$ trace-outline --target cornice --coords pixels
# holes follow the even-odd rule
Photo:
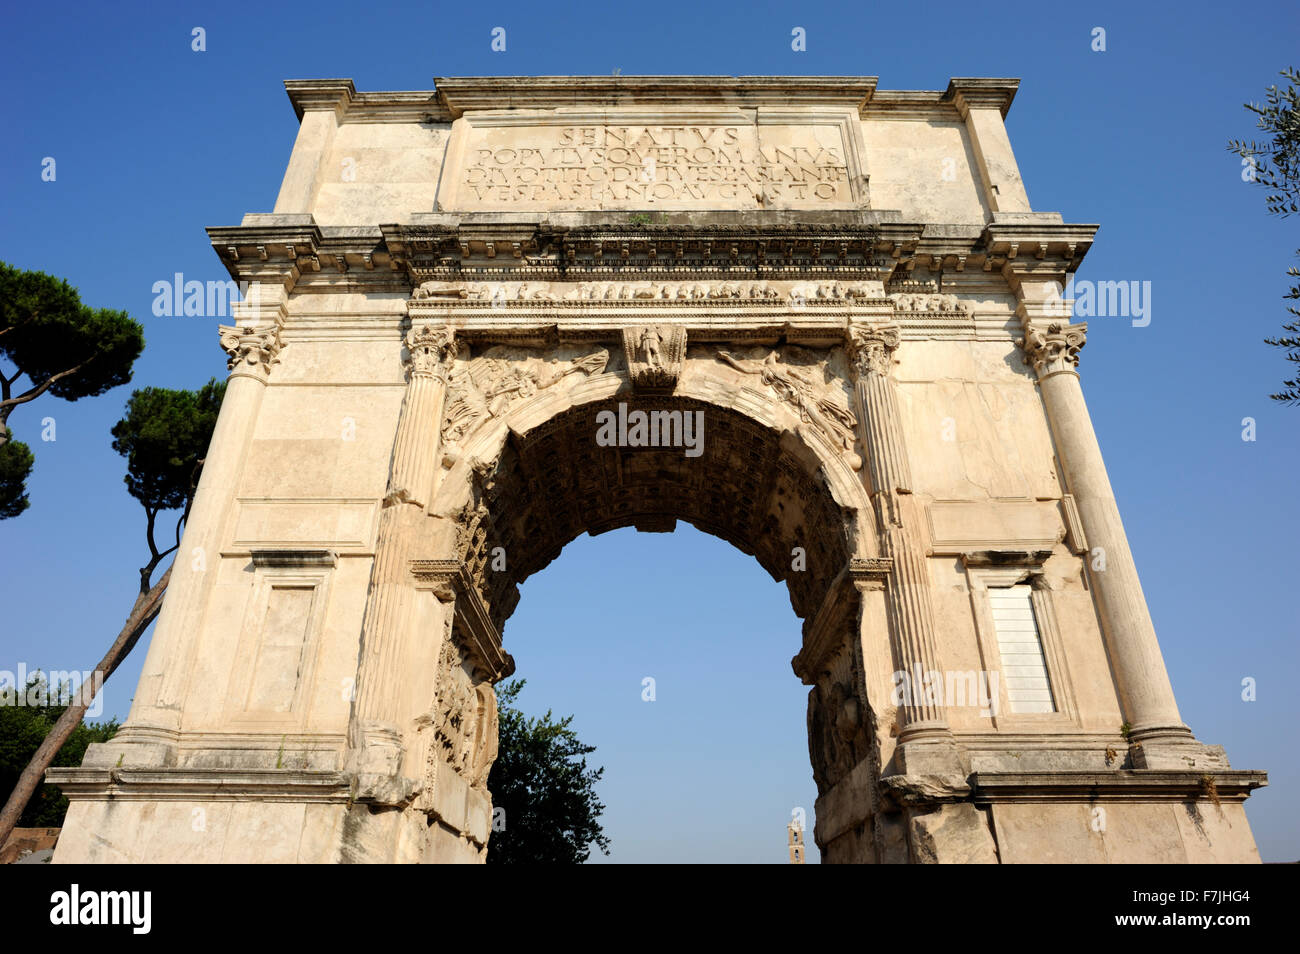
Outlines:
[[[954,104],[943,90],[877,90],[861,112],[863,118],[911,119],[944,120],[957,121],[961,118]]]
[[[856,110],[859,115],[894,118],[964,119],[971,108],[996,108],[1005,118],[1020,83],[1012,78],[952,78],[946,90],[878,90],[878,76],[688,76],[650,75],[640,76],[438,77],[433,90],[357,92],[351,78],[285,80],[285,88],[300,122],[307,110],[333,110],[341,122],[403,122],[450,123],[468,111],[643,106],[736,106],[741,108],[804,106],[842,106]]]
[[[255,549],[250,551],[250,559],[256,568],[288,569],[295,568],[331,568],[337,565],[338,556],[334,551],[326,549]]]
[[[314,770],[174,767],[158,769],[126,767],[112,769],[75,767],[48,769],[47,778],[52,781],[56,778],[61,789],[85,799],[168,801],[269,801],[342,803],[348,799],[348,778],[338,771]]]
[[[1201,798],[1241,801],[1255,789],[1267,785],[1267,773],[1260,771],[1218,771],[1212,772],[1148,770],[1121,770],[1110,772],[1067,771],[1063,772],[976,772],[969,777],[975,804],[1003,801],[1033,802],[1058,801],[1075,802],[1082,798],[1130,800],[1139,797],[1144,800],[1186,801]]]
[[[471,110],[504,109],[547,109],[578,106],[685,105],[734,105],[743,107],[805,105],[842,105],[861,110],[870,100],[877,86],[877,77],[799,76],[650,76],[439,77],[434,81],[440,101],[454,119]]]
[[[302,257],[314,255],[324,243],[319,228],[313,224],[277,224],[273,225],[246,225],[226,227],[208,227],[206,231],[214,248],[228,268],[243,268],[255,262],[262,268],[272,268],[276,262],[287,266],[296,265]]]
[[[286,80],[284,85],[299,121],[303,119],[304,113],[308,110],[333,110],[341,118],[357,94],[352,80],[347,78],[329,78],[327,79],[295,80]]]
[[[982,267],[986,271],[1000,268],[1022,274],[1034,272],[1051,274],[1068,273],[1076,270],[1091,247],[1099,226],[1095,224],[1070,224],[1028,220],[1023,222],[995,222],[985,227],[983,241],[986,256]]]
[[[208,228],[211,243],[233,278],[268,281],[281,272],[295,285],[325,283],[416,286],[425,281],[584,281],[638,277],[668,280],[879,280],[893,283],[897,292],[917,274],[996,274],[1062,276],[1076,269],[1090,247],[1098,226],[1054,223],[1051,216],[986,225],[908,223],[868,212],[844,212],[796,223],[783,216],[700,215],[649,224],[629,222],[627,216],[522,219],[497,215],[427,215],[417,224],[384,224],[374,228],[318,227],[309,216],[249,215],[241,226]]]
[[[416,91],[368,92],[357,93],[351,103],[344,118],[347,123],[370,122],[395,122],[450,123],[453,118],[434,90]]]
[[[583,280],[633,273],[666,278],[732,278],[743,274],[754,278],[799,279],[834,277],[896,281],[908,279],[916,268],[933,272],[991,271],[1019,258],[1060,275],[1075,270],[1091,243],[1096,226],[1068,226],[1041,220],[1034,225],[950,226],[881,221],[860,215],[846,215],[812,223],[790,224],[782,220],[746,223],[601,224],[562,228],[547,222],[523,223],[448,220],[436,225],[381,225],[386,250],[410,273],[414,284],[429,280]]]
[[[997,108],[1004,119],[1008,112],[1019,86],[1019,79],[1011,78],[952,78],[943,96],[944,100],[953,103],[961,117],[965,119],[971,108]]]
[[[286,80],[284,86],[300,122],[307,110],[333,110],[340,122],[386,122],[449,123],[452,118],[435,90],[357,92],[351,79]]]
[[[560,229],[546,224],[464,223],[458,226],[381,226],[387,248],[418,283],[426,280],[477,273],[504,280],[510,274],[527,277],[577,280],[578,276],[636,271],[667,276],[690,273],[700,277],[740,269],[749,274],[825,274],[854,271],[873,278],[893,270],[889,250],[897,244],[916,243],[914,230],[855,223],[795,226],[691,225],[657,226],[611,224]]]
[[[250,278],[266,281],[270,275],[282,273],[287,284],[292,285],[313,273],[365,275],[369,283],[390,283],[400,272],[403,283],[407,279],[384,244],[382,233],[374,229],[330,229],[324,232],[306,215],[284,216],[246,216],[253,224],[207,228],[212,246],[232,277],[238,280]]]

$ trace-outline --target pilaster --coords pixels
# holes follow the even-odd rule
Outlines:
[[[912,494],[912,483],[892,369],[900,337],[898,326],[888,323],[851,322],[848,329],[848,348],[854,384],[855,408],[871,481],[870,494],[876,513],[881,556],[893,562],[886,586],[895,669],[917,674],[939,670],[928,569],[920,533],[923,516]],[[941,702],[911,699],[898,706],[898,743],[895,762],[901,774],[962,775],[958,752]]]
[[[288,81],[285,85],[300,120],[300,126],[282,185],[273,210],[277,214],[310,213],[322,180],[324,163],[329,155],[342,117],[356,93],[351,80],[316,80],[312,81]]]
[[[459,347],[453,329],[420,323],[409,330],[405,339],[405,357],[408,379],[392,453],[388,486],[380,514],[375,556],[363,626],[357,689],[350,726],[350,769],[359,775],[384,777],[400,773],[406,725],[412,715],[392,687],[403,684],[409,648],[409,620],[414,592],[409,563],[418,553],[420,532],[426,521],[425,506],[433,493],[441,423],[449,369]]]

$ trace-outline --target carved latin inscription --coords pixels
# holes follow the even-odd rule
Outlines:
[[[851,203],[853,197],[841,126],[836,123],[795,125],[697,124],[676,125],[597,125],[513,127],[507,135],[502,129],[487,127],[472,130],[460,178],[462,203],[474,206],[578,204],[583,206],[620,205],[643,208],[649,203],[710,203],[751,207],[778,204],[809,206]]]

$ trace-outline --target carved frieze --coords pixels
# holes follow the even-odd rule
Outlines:
[[[879,299],[884,297],[883,283],[878,281],[852,282],[829,281],[831,282],[797,283],[787,292],[791,302],[797,304],[808,301],[821,302],[852,302]]]
[[[680,376],[686,350],[686,329],[680,325],[633,325],[622,328],[624,355],[633,386],[636,390],[651,393],[672,393]]]
[[[891,296],[896,313],[906,315],[969,315],[971,311],[970,305],[951,294],[929,293],[931,294],[896,294]]]
[[[693,302],[710,301],[788,303],[797,306],[809,303],[826,304],[850,304],[886,298],[883,283],[879,281],[834,281],[782,283],[785,289],[770,281],[584,281],[573,284],[526,282],[483,283],[477,282],[425,281],[412,292],[412,301],[427,304],[469,303],[498,305],[513,302],[540,302],[563,303],[614,301],[625,302]],[[955,296],[927,296],[935,301],[935,310],[946,311],[961,310],[947,302]],[[909,300],[923,296],[901,296]]]
[[[440,299],[457,300],[469,298],[469,290],[467,284],[460,282],[436,281],[425,281],[415,288],[411,296],[413,300]]]
[[[773,300],[781,298],[781,294],[767,282],[678,282],[623,281],[619,282],[582,282],[562,297],[567,301],[632,300],[665,300],[688,301],[742,299]]]

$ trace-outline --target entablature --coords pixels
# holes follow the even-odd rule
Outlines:
[[[421,215],[422,222],[365,227],[320,227],[307,215],[249,215],[241,226],[208,228],[211,243],[233,279],[280,282],[284,287],[344,284],[388,292],[414,291],[427,282],[498,283],[725,283],[753,286],[768,282],[808,282],[804,305],[816,309],[827,305],[816,286],[880,282],[884,295],[950,293],[963,285],[994,279],[1016,284],[1024,275],[1063,282],[1089,250],[1097,226],[1063,224],[1034,213],[1032,221],[979,224],[902,223],[876,212],[821,213],[795,225],[787,216],[727,213],[704,216],[661,215],[657,222],[643,222],[636,216],[556,216],[526,220],[498,215]],[[751,295],[729,293],[720,308],[732,309]],[[876,296],[857,294],[844,297],[852,304]],[[506,293],[506,300],[546,297]],[[630,295],[638,308],[644,296]]]

